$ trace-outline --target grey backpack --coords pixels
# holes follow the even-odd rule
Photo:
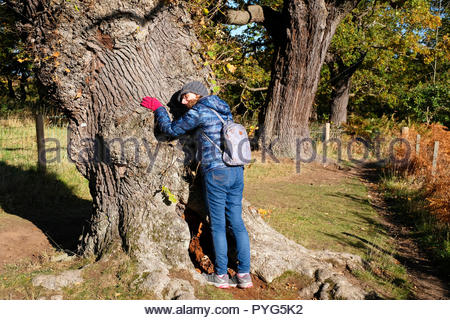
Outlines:
[[[238,166],[247,164],[251,162],[251,150],[249,141],[247,133],[245,128],[241,125],[230,120],[224,121],[218,112],[210,108],[217,116],[223,124],[221,134],[224,141],[224,151],[210,138],[202,131],[202,134],[223,154],[222,158],[225,163],[230,166]]]

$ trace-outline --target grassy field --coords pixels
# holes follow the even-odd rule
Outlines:
[[[30,174],[37,169],[37,150],[35,125],[32,119],[0,119],[0,161],[4,167],[18,168],[22,171]],[[60,123],[56,124],[47,123],[45,135],[47,139],[51,139],[46,143],[48,166],[48,174],[65,185],[70,191],[74,195],[82,199],[91,200],[87,180],[82,177],[67,157],[67,130],[65,125]],[[22,185],[28,185],[31,181],[26,182],[28,174],[24,173],[18,182]],[[0,176],[4,182],[10,175],[6,173]],[[36,180],[35,176],[30,180]],[[56,151],[51,149],[59,149]]]
[[[297,175],[293,161],[283,161],[279,163],[254,163],[245,170],[245,184],[244,196],[257,207],[265,220],[277,230],[289,238],[310,249],[326,249],[359,254],[367,263],[367,270],[358,272],[357,276],[369,290],[374,289],[382,296],[387,298],[402,299],[410,297],[411,289],[405,270],[393,256],[395,252],[392,241],[376,212],[371,206],[366,187],[359,177],[344,170],[330,169],[317,164],[302,165],[301,173]],[[36,154],[33,122],[24,125],[11,122],[2,125],[3,130],[0,160],[0,224],[16,215],[32,222],[39,228],[45,227],[46,235],[57,243],[69,238],[76,239],[81,231],[66,226],[79,225],[80,220],[88,219],[91,200],[87,182],[67,159],[49,166],[46,174],[36,170]],[[35,299],[41,297],[50,298],[55,292],[31,286],[31,279],[38,274],[48,274],[84,266],[85,283],[63,290],[64,299],[151,299],[153,294],[136,290],[134,274],[135,267],[132,261],[121,255],[109,260],[98,263],[78,258],[64,262],[54,260],[59,253],[57,247],[50,252],[5,266],[0,277],[0,299]],[[300,287],[304,281],[301,276],[289,272],[255,293],[255,299],[298,299],[295,288]],[[207,287],[196,287],[197,296],[202,299],[232,299],[241,298],[238,293]],[[61,141],[65,141],[65,129],[56,127],[52,131]],[[63,243],[63,248],[73,248],[76,243]]]
[[[356,275],[373,288],[382,293],[387,297],[403,299],[410,297],[411,286],[408,282],[406,271],[394,257],[395,252],[394,242],[389,236],[381,219],[371,205],[366,186],[361,181],[358,177],[338,171],[324,168],[319,165],[312,164],[302,169],[302,173],[298,175],[294,172],[295,165],[291,163],[279,164],[254,164],[246,173],[246,184],[244,195],[254,205],[259,207],[265,220],[278,231],[307,248],[320,250],[325,249],[336,251],[353,253],[361,256],[370,266],[367,271],[360,272]]]

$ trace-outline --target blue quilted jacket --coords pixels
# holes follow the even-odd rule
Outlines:
[[[190,131],[196,129],[197,149],[197,160],[201,162],[201,168],[204,173],[212,169],[227,166],[222,159],[222,153],[209,141],[203,135],[200,130],[204,131],[208,136],[212,140],[223,149],[223,143],[221,140],[221,135],[222,123],[217,116],[210,108],[214,109],[221,115],[224,120],[232,120],[232,116],[228,104],[215,95],[211,95],[202,98],[190,109],[181,117],[172,122],[165,108],[159,108],[155,111],[155,115],[162,132],[173,137],[177,137]]]

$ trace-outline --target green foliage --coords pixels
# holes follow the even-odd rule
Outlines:
[[[229,103],[236,120],[248,126],[256,124],[257,114],[265,102],[266,94],[270,79],[271,57],[273,50],[264,28],[254,23],[245,27],[225,25],[214,20],[214,15],[221,11],[222,7],[216,7],[216,3],[212,4],[204,0],[189,1],[189,8],[194,20],[194,28],[202,46],[197,51],[203,55],[204,64],[211,67],[215,78],[212,82],[213,93],[218,94]],[[232,1],[233,7],[241,7],[245,2]]]
[[[411,91],[406,93],[404,96],[403,112],[407,115],[409,115],[419,122],[426,122],[428,125],[432,122],[439,122],[448,127],[450,126],[450,88],[442,84],[438,84],[434,85],[430,84],[420,84]]]
[[[0,66],[0,111],[21,109],[26,103],[37,100],[37,92],[32,71],[33,63],[33,59],[24,43],[22,41],[21,36],[15,25],[17,19],[2,0],[0,3],[0,59],[2,63]]]
[[[366,54],[364,61],[353,77],[348,111],[364,117],[377,116],[395,113],[397,118],[428,122],[435,121],[448,125],[448,84],[450,79],[449,64],[450,59],[449,12],[445,1],[435,0],[408,0],[393,8],[388,1],[365,0],[341,22],[328,52],[339,55],[346,66],[350,66]],[[214,94],[218,94],[229,103],[236,120],[248,126],[256,125],[258,113],[266,102],[271,74],[274,46],[264,27],[254,23],[244,26],[231,26],[220,23],[216,18],[224,9],[220,3],[204,0],[195,0],[186,2],[194,22],[192,26],[200,40],[201,46],[193,49],[203,55],[202,65],[211,67],[215,81],[211,86]],[[4,2],[0,0],[0,58],[3,62],[0,68],[0,112],[22,108],[39,99],[32,70],[34,60],[23,43],[15,25],[15,17]],[[332,88],[330,84],[331,77],[329,67],[324,65],[315,104],[319,119],[329,120]],[[283,0],[234,0],[225,2],[235,8],[242,8],[249,4],[265,5],[279,11],[283,9]]]
[[[410,0],[395,8],[391,7],[388,3],[366,0],[361,3],[338,27],[329,50],[330,53],[339,55],[346,66],[350,66],[360,58],[362,52],[366,53],[364,62],[353,76],[348,110],[365,117],[396,113],[396,117],[404,119],[411,118],[426,121],[421,114],[429,112],[427,108],[440,110],[438,106],[432,107],[420,102],[414,102],[414,107],[410,108],[404,106],[411,104],[413,92],[426,96],[427,103],[444,103],[445,92],[438,88],[448,87],[448,62],[450,53],[447,36],[444,31],[448,26],[448,14],[444,14],[444,9],[436,9],[436,4],[428,0]],[[316,107],[320,118],[324,118],[329,111],[331,88],[328,66],[324,65],[321,82],[316,100]],[[433,98],[429,95],[439,93],[440,97]],[[430,86],[436,88],[431,91]]]

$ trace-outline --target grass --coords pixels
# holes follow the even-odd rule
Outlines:
[[[36,135],[34,122],[28,118],[24,119],[14,118],[9,119],[0,119],[0,161],[5,165],[18,168],[24,171],[37,169],[37,156]],[[57,125],[47,125],[45,129],[45,135],[46,139],[51,139],[46,143],[48,166],[47,174],[52,175],[68,186],[76,196],[90,201],[91,198],[88,186],[88,182],[77,170],[74,164],[70,162],[67,156],[67,131],[65,125],[59,124]]]
[[[127,300],[134,299],[138,300],[143,299],[155,299],[155,296],[150,292],[142,289],[138,287],[139,282],[137,268],[136,264],[122,252],[116,254],[105,260],[101,260],[95,263],[91,263],[83,268],[83,277],[85,280],[82,284],[63,289],[64,296],[70,299],[85,300],[100,299]]]
[[[249,200],[269,209],[272,213],[266,217],[266,221],[276,229],[297,242],[311,249],[327,249],[341,251],[349,249],[354,253],[361,254],[361,249],[366,249],[366,245],[361,243],[359,237],[371,242],[377,241],[378,233],[385,233],[377,227],[377,223],[371,212],[371,208],[362,185],[352,181],[333,185],[288,184],[281,182],[274,182],[269,188],[277,195],[276,199],[263,198],[257,195],[253,197],[249,195]]]
[[[439,221],[428,209],[428,203],[425,199],[426,197],[420,183],[417,183],[413,178],[401,177],[390,174],[386,174],[381,181],[380,185],[380,189],[383,193],[390,207],[391,211],[395,213],[397,218],[404,224],[413,227],[413,232],[411,236],[418,242],[423,251],[428,253],[434,264],[443,275],[448,275],[448,270],[450,270],[450,226]]]
[[[18,118],[12,118],[10,119],[0,119],[0,161],[5,164],[10,166],[19,167],[25,170],[32,170],[37,168],[37,150],[35,126],[33,121],[28,118],[24,119]],[[87,180],[82,177],[76,169],[74,164],[69,161],[67,154],[67,130],[64,124],[48,124],[45,129],[46,144],[48,167],[48,172],[55,175],[70,187],[75,189],[74,192],[83,199],[90,199]]]
[[[198,299],[203,300],[233,300],[234,298],[232,294],[229,290],[226,290],[218,289],[213,286],[197,286],[195,289],[195,294]]]
[[[302,245],[314,249],[330,249],[340,251],[349,250],[353,253],[361,254],[368,247],[355,237],[366,239],[371,242],[378,242],[377,238],[386,234],[369,202],[365,186],[356,178],[343,178],[339,181],[328,180],[320,181],[324,177],[315,179],[308,178],[306,184],[302,180],[302,174],[298,175],[296,180],[291,179],[289,164],[272,165],[255,164],[251,169],[246,171],[246,184],[244,196],[255,205],[270,212],[265,215],[265,220],[276,229]],[[310,169],[306,174],[312,176],[319,173],[319,169]],[[268,193],[273,195],[271,198]]]
[[[406,271],[394,257],[395,253],[394,244],[389,236],[376,212],[371,206],[366,187],[358,178],[341,176],[341,179],[331,179],[332,174],[314,166],[304,167],[300,175],[295,176],[293,163],[269,164],[257,164],[246,170],[246,186],[243,194],[251,203],[259,208],[264,219],[275,229],[289,238],[310,249],[320,250],[324,249],[336,251],[353,253],[361,256],[368,264],[370,270],[357,272],[357,276],[386,297],[390,298],[403,299],[411,296],[411,286],[408,282]]]
[[[127,256],[123,253],[118,253],[109,257],[109,259],[103,259],[94,263],[94,259],[76,258],[70,261],[58,262],[51,260],[55,255],[41,255],[38,262],[29,260],[5,266],[0,277],[0,299],[49,299],[53,296],[58,295],[62,295],[63,299],[80,300],[93,300],[104,299],[115,300],[146,299],[155,299],[155,296],[150,292],[141,289],[137,286],[138,281],[135,263]],[[51,290],[40,286],[34,287],[31,282],[34,277],[38,275],[49,274],[58,274],[66,270],[82,269],[84,281],[80,284],[65,288],[61,291]]]

